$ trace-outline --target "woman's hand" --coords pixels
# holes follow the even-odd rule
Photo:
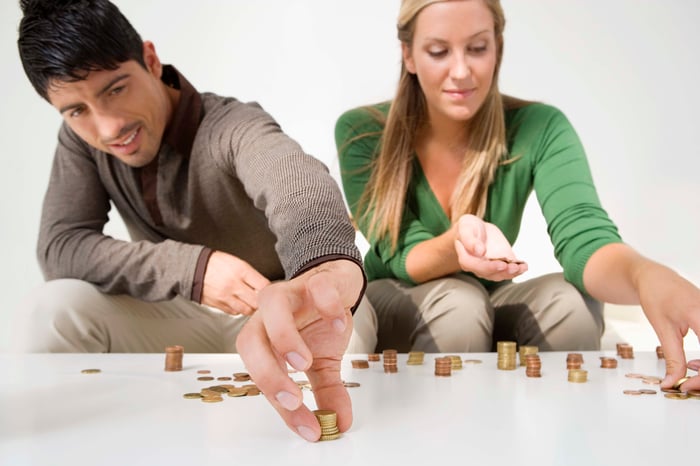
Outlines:
[[[463,215],[456,224],[456,235],[455,246],[460,267],[465,271],[471,272],[480,277],[492,281],[499,281],[511,279],[527,271],[528,267],[526,263],[517,259],[508,241],[498,227],[473,215]]]

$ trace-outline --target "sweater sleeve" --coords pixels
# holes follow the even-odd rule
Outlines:
[[[583,146],[578,136],[567,118],[558,110],[548,106],[539,105],[541,126],[538,125],[542,133],[534,153],[533,179],[537,198],[548,226],[548,232],[552,241],[556,258],[563,267],[565,278],[584,292],[583,273],[586,263],[593,253],[606,244],[621,242],[618,230],[601,205],[594,184]]]
[[[420,220],[414,211],[413,204],[408,198],[403,212],[397,247],[392,251],[390,239],[386,237],[380,240],[369,237],[368,209],[359,202],[370,179],[372,165],[378,154],[383,125],[364,107],[345,112],[336,122],[335,135],[344,192],[351,211],[358,227],[370,244],[370,250],[365,258],[365,262],[370,279],[393,277],[412,283],[413,281],[406,271],[406,259],[410,251],[418,244],[435,236]]]
[[[48,185],[43,204],[37,254],[40,266],[46,279],[73,278],[90,282],[103,292],[113,294],[126,294],[149,301],[170,299],[177,295],[189,298],[192,292],[193,274],[203,246],[185,244],[169,240],[158,242],[140,241],[132,242],[117,240],[104,234],[103,228],[107,221],[110,208],[109,196],[100,179],[97,168],[89,147],[64,125],[61,130]]]
[[[355,233],[337,184],[321,161],[305,153],[298,143],[285,134],[273,118],[258,105],[237,103],[222,108],[222,121],[235,122],[224,126],[214,125],[205,136],[211,140],[212,156],[223,169],[240,180],[246,192],[256,207],[264,212],[271,230],[277,238],[276,249],[287,278],[293,277],[322,261],[343,258],[351,260],[362,266],[360,254],[355,244]]]

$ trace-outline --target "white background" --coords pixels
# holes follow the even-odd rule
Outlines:
[[[700,63],[698,59],[700,3],[693,0],[654,1],[632,0],[502,0],[507,19],[505,53],[500,84],[503,92],[556,105],[566,113],[582,138],[601,200],[627,242],[645,254],[675,269],[695,283],[700,283],[699,249],[696,240],[700,218],[700,190],[697,179],[700,168],[696,138],[697,112],[700,107]],[[116,2],[145,40],[153,40],[162,62],[175,64],[198,89],[260,102],[308,152],[326,162],[334,176],[338,177],[333,131],[336,118],[348,108],[392,98],[399,67],[399,48],[394,33],[399,0],[201,0],[197,2],[121,0]],[[22,310],[21,302],[42,280],[34,253],[40,212],[60,119],[58,113],[35,94],[24,75],[16,50],[17,27],[21,14],[16,0],[0,2],[0,61],[4,98],[0,119],[3,164],[0,173],[0,255],[3,267],[0,272],[0,351],[5,350],[12,332],[11,317]],[[515,251],[530,264],[529,277],[558,269],[539,209],[532,197]],[[124,229],[115,213],[107,231],[114,236],[127,237]]]

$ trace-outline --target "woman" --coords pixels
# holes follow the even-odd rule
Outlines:
[[[681,339],[690,327],[700,335],[700,290],[668,268],[647,259],[622,242],[616,228],[599,203],[581,143],[566,117],[552,106],[522,101],[499,94],[498,85],[505,19],[498,0],[402,0],[398,24],[403,62],[397,94],[391,102],[351,110],[340,117],[336,131],[344,191],[357,224],[371,245],[364,262],[370,281],[366,293],[375,310],[363,306],[355,316],[356,341],[366,345],[350,349],[365,351],[389,347],[437,352],[490,351],[498,340],[515,340],[522,345],[536,345],[542,350],[598,350],[603,329],[602,303],[641,304],[669,356],[669,373],[679,380],[686,368]],[[534,188],[563,272],[515,284],[511,280],[526,271],[528,265],[516,259],[510,246],[517,237],[525,202]],[[687,384],[700,386],[697,377]]]

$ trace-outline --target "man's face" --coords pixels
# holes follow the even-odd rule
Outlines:
[[[144,69],[137,61],[123,62],[116,70],[90,72],[84,80],[73,82],[54,81],[49,87],[48,94],[50,103],[57,108],[68,125],[79,137],[98,150],[109,153],[131,167],[142,167],[153,161],[159,150],[163,134],[172,113],[173,103],[164,84],[160,80],[162,68],[152,44],[147,41],[144,45],[144,59],[148,69]]]

